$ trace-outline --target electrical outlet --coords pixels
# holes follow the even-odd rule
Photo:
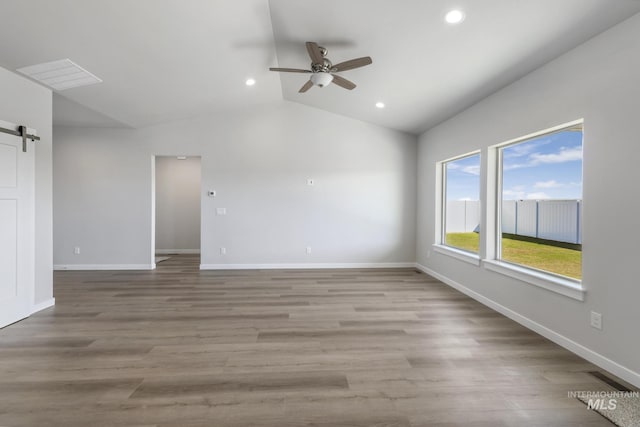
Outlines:
[[[591,310],[590,323],[592,327],[597,329],[602,330],[602,315],[603,314],[592,311]]]
[[[220,247],[220,254],[222,255],[226,255],[226,248],[224,247]]]
[[[226,215],[227,213],[226,208],[216,208],[216,214],[219,215]]]
[[[80,247],[75,247],[74,249],[74,253],[75,255],[79,255],[80,253]]]
[[[307,246],[306,249],[306,254],[311,254],[312,252],[312,248],[309,246]]]

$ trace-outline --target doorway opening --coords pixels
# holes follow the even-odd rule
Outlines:
[[[153,257],[156,267],[168,267],[175,264],[199,266],[200,260],[201,236],[201,156],[154,156],[154,221]]]

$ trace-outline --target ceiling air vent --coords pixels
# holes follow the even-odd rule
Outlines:
[[[101,83],[102,80],[84,69],[68,59],[65,59],[56,61],[19,68],[17,71],[49,87],[59,91],[71,88]]]

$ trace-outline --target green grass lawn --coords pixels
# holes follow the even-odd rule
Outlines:
[[[581,266],[581,251],[542,244],[505,238],[502,238],[502,260],[543,270],[577,279],[582,279]],[[478,253],[479,243],[479,234],[473,233],[448,233],[446,236],[446,244],[458,248]]]

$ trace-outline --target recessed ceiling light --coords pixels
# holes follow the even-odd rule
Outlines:
[[[246,80],[245,84],[248,86],[252,86],[256,84],[256,80],[252,78],[250,78]]]
[[[376,107],[380,109],[385,108],[385,104],[382,102],[377,102],[375,105]]]
[[[177,156],[177,159],[180,160],[185,160],[188,158],[185,156]]]
[[[450,24],[457,24],[463,21],[465,17],[464,13],[459,10],[455,9],[450,11],[445,15],[445,21]]]

